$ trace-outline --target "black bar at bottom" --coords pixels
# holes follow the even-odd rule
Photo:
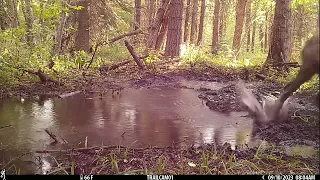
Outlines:
[[[24,179],[24,180],[28,177],[34,179],[32,180],[43,179],[48,180],[52,179],[59,180],[63,180],[57,178],[66,178],[69,180],[95,180],[104,179],[108,178],[108,180],[111,179],[119,178],[119,176],[123,176],[122,178],[138,179],[145,180],[176,180],[188,178],[193,177],[199,177],[197,178],[212,180],[213,177],[218,179],[227,178],[228,176],[232,177],[236,177],[237,176],[245,178],[249,180],[251,179],[254,180],[320,180],[318,175],[6,175],[5,180]],[[3,180],[1,177],[0,180]]]

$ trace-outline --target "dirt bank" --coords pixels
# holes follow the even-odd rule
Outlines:
[[[198,147],[179,147],[157,148],[134,149],[122,147],[112,147],[71,153],[61,153],[56,156],[61,158],[65,165],[70,165],[73,161],[75,173],[112,174],[118,173],[123,174],[150,174],[154,173],[175,174],[253,174],[257,173],[290,174],[303,173],[301,174],[319,173],[319,157],[309,158],[294,157],[282,154],[274,149],[267,149],[262,152],[255,148],[242,151],[233,151],[226,145],[222,147],[216,147],[212,144]],[[247,79],[247,88],[251,89],[260,102],[264,95],[272,94],[278,96],[275,92],[279,92],[283,86],[274,82],[256,81],[248,78],[248,71],[229,75],[221,72],[217,69],[169,69],[158,72],[144,71],[139,71],[131,65],[109,73],[105,75],[86,76],[74,81],[68,85],[62,86],[51,84],[46,85],[37,83],[30,84],[11,89],[2,90],[3,96],[31,96],[45,94],[52,96],[72,91],[79,90],[84,93],[101,92],[112,89],[151,87],[162,86],[180,88],[191,88],[199,92],[199,98],[203,99],[208,107],[213,110],[228,113],[232,111],[243,111],[233,82],[239,78]],[[277,145],[311,145],[319,149],[319,111],[312,101],[316,95],[311,94],[295,94],[290,101],[289,122],[263,128],[256,136],[260,138]],[[197,88],[188,87],[180,83],[182,79],[200,81],[225,83],[226,86],[218,90],[203,87]]]

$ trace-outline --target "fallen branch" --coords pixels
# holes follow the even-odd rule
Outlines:
[[[88,70],[93,62],[94,57],[99,46],[101,46],[113,43],[125,37],[136,35],[142,33],[143,33],[143,31],[139,29],[138,30],[132,31],[128,33],[118,36],[113,38],[108,41],[101,42],[96,45],[94,49],[92,57],[88,66],[87,67]]]
[[[45,131],[51,138],[55,140],[55,142],[57,142],[61,144],[67,144],[68,143],[65,139],[53,132],[48,129],[45,129]]]
[[[11,125],[4,125],[6,126],[1,126],[0,129],[6,128],[9,127],[14,127]]]
[[[84,148],[69,149],[65,150],[37,150],[34,152],[39,153],[62,153],[75,151],[78,152],[84,152],[92,150],[105,149],[119,148],[123,149],[127,149],[128,147],[116,145],[111,145],[113,146],[96,146]],[[135,148],[133,149],[138,150],[155,149],[162,149],[158,147],[147,147],[145,148]]]
[[[57,96],[60,98],[65,98],[71,96],[72,96],[81,92],[82,91],[77,91],[73,92],[64,94]]]
[[[140,69],[144,69],[144,68],[141,61],[137,55],[136,54],[133,48],[126,39],[124,42],[125,42],[125,45],[132,56],[134,60],[137,64]]]
[[[22,69],[16,68],[24,72],[31,73],[29,74],[37,75],[42,83],[52,82],[58,85],[60,84],[62,84],[57,81],[47,77],[44,73],[44,72],[39,69],[38,71],[34,71],[25,69]]]
[[[100,73],[105,72],[116,69],[127,64],[131,62],[131,60],[126,60],[126,61],[115,64],[110,66],[104,65],[99,67],[99,69]]]

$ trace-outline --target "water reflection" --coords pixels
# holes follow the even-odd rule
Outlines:
[[[182,145],[186,144],[213,143],[216,130],[229,125],[231,128],[223,129],[220,140],[234,142],[236,137],[235,135],[239,129],[250,126],[252,120],[241,118],[238,113],[229,116],[210,110],[204,105],[198,97],[198,93],[192,90],[167,88],[145,89],[134,90],[130,89],[122,91],[120,95],[112,96],[110,91],[100,99],[94,95],[89,99],[80,94],[70,97],[62,99],[40,97],[35,100],[26,99],[23,104],[19,101],[11,100],[7,100],[0,102],[0,125],[13,124],[18,132],[11,130],[4,130],[0,131],[0,139],[2,143],[12,146],[21,146],[25,149],[33,150],[38,149],[43,149],[50,144],[51,140],[43,129],[50,128],[57,130],[68,142],[74,146],[83,146],[86,137],[88,137],[88,146],[98,145],[119,144],[136,147],[149,145],[158,146],[169,146],[174,142]]]

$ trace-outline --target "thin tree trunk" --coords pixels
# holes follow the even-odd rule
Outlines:
[[[184,37],[183,41],[184,43],[188,43],[189,37],[189,28],[190,22],[189,24],[190,18],[190,12],[191,0],[187,0],[186,14],[185,18],[184,31]]]
[[[251,52],[254,52],[255,46],[255,39],[256,25],[256,21],[254,21],[253,24],[252,35],[251,48]]]
[[[6,21],[5,23],[6,18],[6,14],[3,0],[0,0],[0,26],[1,30],[5,30],[6,28]]]
[[[62,40],[64,31],[65,24],[66,22],[66,14],[63,10],[60,15],[60,23],[57,25],[55,37],[55,41],[53,55],[58,55],[60,52],[62,44]],[[61,7],[64,8],[65,8],[65,4],[66,3],[62,2]],[[68,2],[70,0],[66,1]]]
[[[87,52],[89,52],[90,48],[90,44],[89,39],[90,41],[89,24],[89,19],[90,19],[88,10],[89,4],[89,0],[80,0],[78,3],[78,5],[83,7],[78,13],[78,30],[75,42],[75,47],[76,51],[80,51],[83,50]]]
[[[268,23],[269,19],[268,21],[269,16],[268,18],[269,14],[269,10],[267,10],[266,13],[265,29],[264,36],[264,51],[262,52],[266,52],[268,43]]]
[[[230,5],[232,2],[232,0],[222,0],[224,1],[220,1],[219,20],[220,18],[219,24],[220,22],[219,29],[219,37],[220,41],[224,38],[226,30],[227,24],[227,23],[229,16]]]
[[[27,28],[27,34],[26,36],[28,45],[31,46],[33,46],[33,16],[31,5],[31,1],[29,0],[23,0],[25,1],[23,5],[23,11],[24,15]]]
[[[156,16],[156,18],[150,29],[150,32],[147,41],[147,48],[153,49],[155,48],[159,33],[163,20],[164,17],[166,12],[167,12],[170,0],[162,0],[162,4],[161,5],[157,11]]]
[[[198,34],[196,34],[198,23],[198,0],[193,0],[193,8],[192,15],[191,30],[190,40],[190,44],[194,44],[195,39],[197,38],[196,35]]]
[[[266,62],[264,67],[265,67],[270,64],[276,64],[282,62],[288,62],[289,53],[290,49],[290,45],[291,29],[290,31],[291,25],[291,4],[292,0],[276,0],[276,3],[273,28],[272,31],[272,35],[271,44]]]
[[[141,22],[141,0],[135,0],[135,24],[134,29],[136,30],[140,28]]]
[[[148,0],[149,4],[149,34],[150,32],[150,27],[151,27],[154,20],[155,8],[155,4],[156,6],[155,0]]]
[[[212,53],[213,55],[217,55],[219,47],[219,21],[220,11],[219,13],[220,9],[220,0],[215,0],[214,12],[213,25],[212,43]]]
[[[165,56],[170,57],[174,57],[179,56],[180,52],[180,48],[182,32],[182,27],[183,7],[183,0],[171,0],[171,2],[169,8],[169,16],[168,29],[166,45],[165,52]]]
[[[205,0],[201,0],[201,14],[200,18],[199,31],[197,44],[198,46],[202,43],[203,37],[204,26],[205,14],[206,6],[206,2]]]
[[[236,12],[236,23],[234,35],[233,42],[233,48],[237,53],[240,49],[241,37],[243,28],[245,13],[246,1],[248,0],[239,0],[237,1]]]
[[[251,31],[250,33],[251,15],[251,0],[249,0],[247,1],[246,14],[246,21],[247,37],[247,42],[246,51],[249,52],[250,50],[250,35]]]
[[[263,52],[263,44],[264,46],[263,39],[264,35],[263,32],[263,23],[260,23],[259,26],[259,39],[261,52]]]
[[[155,48],[157,50],[159,50],[162,46],[164,42],[168,29],[168,19],[169,21],[168,13],[166,13],[163,19],[163,20],[160,30],[157,40]]]
[[[253,23],[252,32],[251,47],[251,52],[254,52],[255,48],[255,40],[256,26],[256,20],[254,20]],[[259,3],[255,2],[254,7],[254,11],[257,12],[258,4]],[[255,19],[257,15],[256,12],[253,17],[253,19]]]

